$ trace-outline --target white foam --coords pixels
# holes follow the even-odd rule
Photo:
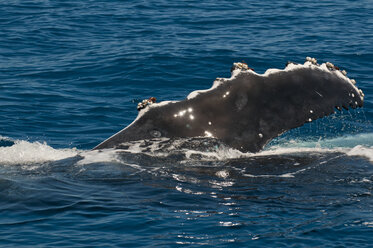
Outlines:
[[[87,163],[109,161],[119,161],[115,156],[115,151],[123,151],[135,154],[146,154],[150,156],[162,157],[166,157],[174,151],[183,152],[187,160],[195,158],[202,160],[225,160],[241,158],[262,157],[280,155],[316,153],[342,153],[351,156],[360,156],[365,157],[373,162],[373,133],[360,134],[345,136],[329,139],[320,139],[315,141],[293,140],[276,145],[268,147],[264,150],[257,153],[245,153],[233,148],[221,145],[208,151],[203,151],[184,148],[180,149],[180,145],[189,141],[185,139],[170,140],[166,138],[159,138],[152,141],[149,145],[141,141],[128,143],[128,149],[122,150],[116,150],[108,149],[108,154],[96,155],[95,160],[91,160],[88,157],[79,163]],[[164,148],[163,145],[167,141],[172,142],[170,145]],[[90,152],[81,154],[84,157],[86,153],[90,157]],[[293,175],[281,175],[284,177],[290,177]],[[104,149],[102,153],[107,152]]]
[[[211,159],[222,160],[232,159],[246,157],[250,156],[250,153],[244,153],[238,150],[231,148],[225,147],[221,147],[214,151],[208,152],[206,152],[193,150],[189,150],[185,151],[185,155],[187,159],[190,159],[192,156],[197,154],[202,156],[201,160],[205,160],[204,158],[208,159],[207,160]]]
[[[54,161],[76,156],[78,153],[78,149],[55,149],[45,143],[35,142],[31,142],[20,140],[16,140],[12,146],[4,147],[0,147],[0,164],[12,165],[13,164],[22,164],[39,163],[49,161]]]
[[[367,158],[370,162],[373,162],[373,146],[368,147],[360,145],[358,145],[352,148],[345,147],[323,148],[319,147],[309,148],[304,147],[282,148],[276,148],[260,152],[256,154],[251,155],[254,156],[260,156],[281,155],[289,154],[306,153],[332,153],[337,152],[346,154],[348,156],[358,156]]]
[[[359,156],[366,157],[371,162],[373,162],[373,147],[366,147],[359,145],[358,145],[347,152],[346,154],[350,156]]]
[[[273,146],[257,153],[245,153],[232,148],[221,146],[216,150],[208,152],[189,150],[185,152],[187,159],[191,158],[195,154],[201,155],[207,159],[214,159],[223,160],[239,158],[260,157],[279,155],[284,155],[306,153],[342,153],[348,156],[359,156],[367,158],[371,162],[373,162],[373,133],[366,133],[364,134],[359,134],[340,137],[315,141],[311,141],[293,140],[287,143],[283,143],[280,145]],[[290,177],[293,175],[281,175],[284,177]]]
[[[345,136],[327,139],[320,139],[316,141],[290,140],[291,141],[270,147],[265,150],[260,152],[255,155],[258,156],[262,156],[275,155],[297,153],[310,153],[314,152],[323,153],[327,153],[338,152],[343,153],[349,156],[359,156],[367,158],[371,162],[373,162],[373,133],[360,133],[362,134],[349,135],[345,135]]]
[[[95,163],[104,162],[121,162],[117,155],[118,154],[118,150],[112,149],[105,149],[104,151],[94,150],[85,152],[80,154],[80,155],[84,158],[77,163],[79,165],[83,165]]]
[[[295,154],[302,153],[327,153],[336,152],[336,150],[335,149],[331,149],[316,147],[310,148],[312,147],[288,147],[284,148],[278,147],[276,147],[271,149],[262,151],[257,153],[253,153],[249,156],[254,157],[261,157],[277,155]]]

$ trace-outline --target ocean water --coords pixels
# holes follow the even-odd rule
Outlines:
[[[0,247],[273,247],[371,247],[373,240],[373,87],[373,4],[372,0],[308,1],[163,1],[0,1]],[[230,68],[233,62],[244,61],[261,74],[268,68],[284,68],[287,61],[303,62],[306,56],[316,57],[320,62],[330,61],[348,72],[365,94],[365,106],[361,109],[339,112],[285,133],[256,154],[242,153],[215,141],[207,142],[196,139],[173,141],[156,140],[149,144],[142,141],[131,144],[127,150],[90,151],[94,146],[132,122],[137,116],[137,101],[153,96],[159,100],[182,100],[193,90],[209,88],[216,77],[230,77]]]

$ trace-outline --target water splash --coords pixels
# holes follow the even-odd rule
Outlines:
[[[80,155],[79,156],[83,158],[77,162],[77,165],[84,165],[96,163],[123,163],[127,164],[128,160],[133,160],[134,156],[142,161],[148,157],[154,159],[163,159],[169,161],[187,162],[190,161],[223,161],[235,159],[250,158],[306,153],[341,153],[351,156],[359,156],[367,158],[371,162],[373,162],[373,133],[360,134],[328,139],[322,139],[314,141],[292,140],[279,144],[273,145],[262,151],[257,153],[244,153],[232,148],[228,147],[214,139],[197,138],[189,139],[166,140],[162,139],[157,140],[133,142],[124,145],[121,150],[107,149],[100,151],[78,150],[75,148],[56,149],[48,145],[44,142],[32,142],[21,140],[15,140],[5,137],[1,137],[0,141],[7,141],[7,146],[0,146],[0,164],[10,165],[17,164],[41,163],[49,161],[56,161]]]
[[[76,148],[70,149],[55,149],[45,143],[35,142],[30,142],[22,140],[15,140],[12,146],[0,147],[0,164],[4,164],[8,165],[17,164],[42,163],[42,162],[59,160],[71,157],[77,156],[79,152]],[[2,138],[2,139],[11,140],[8,138]]]
[[[366,147],[359,145],[358,145],[347,152],[346,154],[350,156],[360,156],[368,158],[370,162],[373,162],[373,146],[371,147]]]

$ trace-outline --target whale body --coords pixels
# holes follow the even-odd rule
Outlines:
[[[234,63],[231,71],[233,75],[229,78],[217,78],[210,89],[191,92],[186,99],[181,101],[171,101],[152,104],[140,111],[136,120],[119,132],[98,145],[93,149],[119,148],[122,143],[126,142],[159,138],[211,137],[219,140],[229,146],[244,152],[258,152],[271,140],[286,131],[317,119],[334,113],[335,109],[341,110],[342,106],[344,109],[363,107],[364,93],[355,86],[355,80],[348,78],[345,72],[328,62],[320,65],[313,59],[309,59],[303,64],[288,63],[284,70],[270,69],[263,74],[258,74],[243,63]]]

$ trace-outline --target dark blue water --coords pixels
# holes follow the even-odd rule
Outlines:
[[[369,0],[355,1],[206,1],[0,1],[0,246],[5,247],[190,247],[196,246],[237,247],[369,247],[373,241],[373,124],[373,87],[373,2]],[[330,61],[347,71],[365,93],[365,105],[363,109],[341,112],[291,131],[276,139],[260,154],[243,154],[229,147],[189,142],[184,145],[156,143],[148,150],[137,144],[124,151],[90,152],[91,148],[129,124],[137,116],[136,105],[138,101],[154,95],[158,100],[182,100],[193,90],[209,88],[216,77],[230,77],[230,68],[233,62],[244,61],[261,74],[268,68],[284,68],[287,61],[303,62],[306,56],[316,57],[320,62]]]

